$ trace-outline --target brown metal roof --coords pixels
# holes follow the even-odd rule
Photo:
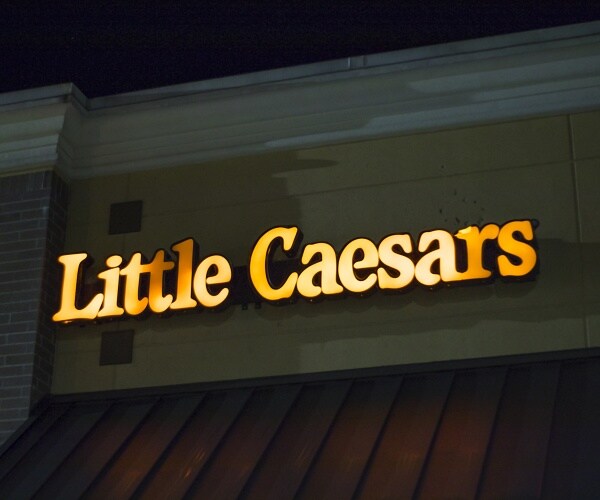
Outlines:
[[[518,363],[481,367],[355,377],[341,376],[337,379],[287,382],[232,388],[219,387],[187,392],[73,399],[53,398],[4,449],[0,459],[0,498],[9,498],[211,498],[414,498],[597,498],[600,493],[600,356],[584,358]]]

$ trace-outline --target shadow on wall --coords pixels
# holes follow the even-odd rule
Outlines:
[[[191,311],[164,318],[119,320],[80,328],[68,326],[62,329],[62,342],[74,341],[74,350],[84,349],[92,344],[99,345],[101,331],[132,329],[149,332],[133,364],[126,373],[144,373],[148,366],[158,366],[166,360],[181,364],[168,379],[173,383],[239,378],[406,363],[447,357],[447,359],[584,347],[583,328],[584,313],[600,314],[600,301],[584,304],[579,244],[551,239],[538,240],[540,260],[539,274],[533,282],[505,283],[498,280],[491,284],[443,288],[433,291],[416,288],[404,294],[385,294],[379,291],[367,297],[352,297],[324,300],[314,304],[301,299],[296,303],[284,305],[263,304],[258,310],[251,304],[246,312],[239,306],[231,306],[221,311]],[[166,383],[157,371],[144,383],[160,385]],[[600,254],[600,244],[584,245],[585,253]],[[85,374],[98,368],[91,365],[80,368]],[[78,344],[77,338],[90,338],[91,344]]]
[[[274,305],[267,303],[249,304],[244,314],[257,315],[267,322],[277,326],[287,319],[299,318],[306,319],[306,330],[311,331],[311,320],[324,319],[335,327],[347,327],[350,320],[355,326],[361,322],[361,315],[365,315],[364,325],[374,322],[385,322],[387,317],[397,324],[398,318],[393,312],[401,310],[405,313],[404,320],[411,323],[410,331],[432,330],[433,320],[452,317],[454,326],[463,327],[472,326],[481,321],[507,318],[507,310],[533,311],[529,314],[517,314],[519,321],[539,322],[541,317],[545,320],[582,317],[584,307],[584,299],[579,245],[553,239],[538,240],[540,269],[534,280],[523,282],[504,282],[498,279],[490,283],[452,286],[432,290],[416,287],[402,293],[385,293],[379,290],[363,297],[347,296],[328,298],[312,303],[299,297],[295,302]],[[224,309],[216,311],[195,310],[178,313],[173,318],[178,325],[193,323],[202,328],[228,324],[237,308],[246,309],[240,305],[230,305]],[[596,255],[600,253],[600,244],[586,244],[583,251],[587,254]],[[134,319],[120,319],[110,323],[121,328],[130,327]],[[588,300],[587,313],[600,312],[600,301],[593,302]],[[165,316],[152,324],[160,329],[168,327],[168,322]],[[376,329],[366,328],[357,335],[378,336]],[[594,276],[587,272],[587,279],[592,280]],[[336,316],[340,316],[340,323],[336,324]],[[319,322],[314,325],[323,328],[323,324]],[[399,334],[404,327],[399,324]],[[533,312],[543,310],[543,314]],[[236,321],[236,329],[241,326]]]
[[[299,298],[296,304],[264,305],[257,313],[267,320],[277,320],[294,315],[308,318],[345,313],[357,315],[373,309],[382,311],[401,309],[410,309],[407,320],[423,320],[427,310],[436,311],[435,316],[458,316],[471,317],[481,314],[490,319],[505,318],[507,309],[556,307],[546,314],[556,317],[581,317],[584,302],[580,248],[579,244],[553,239],[538,240],[539,254],[539,270],[534,280],[523,282],[504,282],[498,278],[492,283],[450,286],[432,290],[416,287],[401,293],[385,293],[379,290],[364,297],[347,296],[322,300],[314,304],[298,304],[307,301]],[[600,255],[600,244],[582,244],[585,254]],[[572,303],[572,308],[559,307]],[[418,306],[419,313],[415,314],[414,305]],[[530,321],[537,321],[533,315]],[[593,278],[588,272],[587,279]],[[600,311],[600,304],[595,305]]]

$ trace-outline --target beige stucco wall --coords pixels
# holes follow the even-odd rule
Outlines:
[[[600,111],[386,138],[296,151],[256,155],[183,167],[73,182],[66,252],[87,250],[100,265],[112,253],[128,256],[139,249],[148,255],[190,235],[199,242],[201,254],[222,253],[236,265],[246,264],[253,242],[265,230],[276,225],[299,225],[306,241],[328,241],[339,249],[349,240],[362,235],[377,241],[386,234],[444,228],[452,231],[470,224],[524,218],[538,219],[540,274],[534,283],[488,285],[427,291],[420,288],[401,295],[375,294],[363,299],[350,297],[311,304],[301,300],[292,305],[243,309],[238,305],[216,313],[206,312],[60,328],[57,338],[53,393],[62,393],[221,380],[600,346],[600,267],[596,262],[600,249],[600,143]],[[135,328],[133,364],[99,367],[100,332]],[[138,199],[145,201],[142,232],[123,235],[107,235],[110,203]]]

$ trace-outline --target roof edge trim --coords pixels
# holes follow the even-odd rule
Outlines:
[[[410,364],[318,372],[300,374],[220,381],[214,381],[142,388],[119,389],[106,391],[49,395],[37,404],[44,409],[50,400],[54,402],[67,403],[76,401],[115,400],[126,398],[139,398],[176,395],[191,392],[236,389],[240,388],[273,386],[282,384],[307,383],[318,383],[328,381],[383,377],[394,375],[404,375],[453,370],[464,370],[555,361],[577,360],[591,358],[600,356],[600,347],[508,355],[480,358],[440,361]]]
[[[594,110],[600,108],[600,21],[324,62],[88,100],[72,83],[0,95],[0,174],[17,174],[36,168],[57,168],[66,179],[88,178],[196,164],[239,156],[297,149],[449,128]]]

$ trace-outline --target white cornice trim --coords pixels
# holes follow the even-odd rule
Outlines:
[[[34,170],[55,168],[58,164],[63,163],[66,156],[60,144],[64,139],[65,128],[69,117],[79,117],[87,114],[86,108],[88,104],[87,99],[74,85],[69,83],[0,94],[0,175],[8,175]]]
[[[352,58],[87,100],[72,84],[0,95],[0,174],[55,164],[70,178],[88,177],[198,163],[219,158],[284,149],[294,149],[434,129],[600,108],[600,22],[583,24]]]

